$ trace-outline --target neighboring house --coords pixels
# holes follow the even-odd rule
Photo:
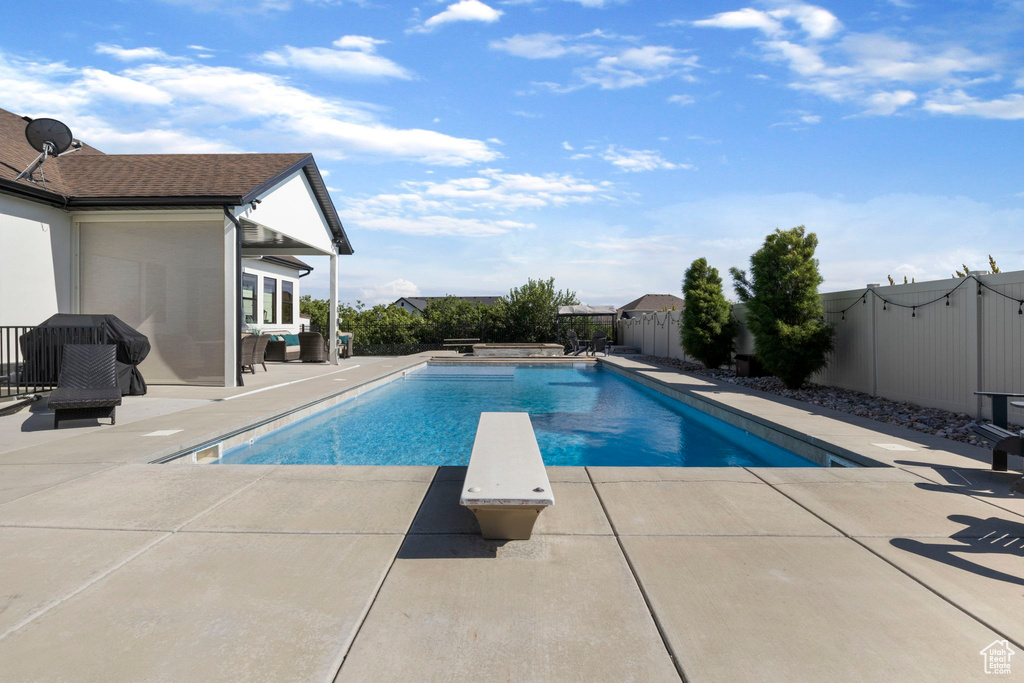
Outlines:
[[[139,369],[151,384],[237,385],[241,378],[238,370],[239,332],[245,328],[242,310],[243,258],[330,255],[331,311],[337,311],[338,256],[354,253],[311,154],[106,154],[84,144],[78,151],[47,159],[32,180],[15,178],[38,157],[24,136],[28,119],[0,110],[0,326],[32,326],[57,313],[112,313],[148,336],[153,348]],[[336,340],[332,338],[332,362],[336,362]],[[262,259],[259,267],[281,266]],[[275,301],[275,315],[283,314]]]
[[[297,334],[303,321],[308,325],[309,320],[302,321],[299,314],[300,280],[314,269],[299,259],[292,256],[263,256],[252,258],[243,258],[242,292],[242,308],[247,328],[265,331],[286,331],[291,334]]]
[[[682,310],[685,301],[677,296],[669,294],[647,294],[617,309],[618,318],[623,319],[638,317],[645,313],[657,312],[671,310]]]
[[[392,305],[397,306],[413,314],[418,315],[422,314],[429,302],[437,300],[442,300],[449,297],[403,297],[392,303]],[[477,304],[489,306],[493,305],[504,297],[498,296],[455,296],[450,298]]]

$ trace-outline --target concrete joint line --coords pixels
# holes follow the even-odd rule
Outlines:
[[[954,608],[982,625],[1019,648],[1024,648],[1023,644],[957,603],[898,565],[876,552],[871,548],[863,543],[856,537],[852,536],[823,518],[769,482],[764,482],[769,485],[791,501],[836,530],[841,534],[874,556],[887,564]],[[949,538],[946,536],[935,536],[923,538]],[[887,536],[872,537],[864,536],[864,538],[886,538]],[[751,472],[755,477],[757,473]],[[749,472],[750,468],[744,468]]]
[[[653,607],[630,557],[623,544],[618,531],[608,512],[607,507],[590,473],[589,468],[585,468],[588,478],[612,531],[617,544],[652,619],[668,655],[682,682],[687,683],[688,679],[683,671],[681,663],[670,644],[666,633]]]

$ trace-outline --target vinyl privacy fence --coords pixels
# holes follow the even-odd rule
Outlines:
[[[954,279],[881,287],[823,294],[827,319],[835,325],[836,344],[826,369],[811,378],[816,383],[860,391],[875,396],[991,418],[991,401],[973,395],[975,391],[1024,393],[1024,311],[1019,302],[1024,300],[1024,271],[976,276],[974,280]],[[619,341],[646,354],[688,360],[679,341],[681,311],[668,311],[619,322]],[[745,325],[745,307],[740,303],[732,309],[741,326],[736,340],[738,353],[753,353],[754,342]],[[1024,424],[1024,410],[1011,408],[1010,421]]]

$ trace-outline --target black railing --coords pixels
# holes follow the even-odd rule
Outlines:
[[[583,318],[564,319],[557,325],[553,323],[536,329],[515,329],[510,326],[489,324],[472,325],[448,324],[434,324],[419,318],[411,317],[394,321],[373,320],[356,322],[340,321],[340,331],[353,333],[353,354],[359,356],[394,356],[407,355],[426,351],[451,350],[443,345],[446,339],[478,339],[483,343],[516,343],[529,342],[560,343],[568,349],[567,332],[571,329],[575,331],[580,339],[590,339],[598,328],[604,329],[610,344],[615,336],[615,325],[596,323]],[[319,326],[311,325],[308,329],[322,333]],[[302,325],[304,332],[308,326]]]
[[[0,398],[25,395],[50,390],[57,386],[63,355],[63,347],[67,344],[103,344],[110,343],[106,325],[94,326],[0,326]]]

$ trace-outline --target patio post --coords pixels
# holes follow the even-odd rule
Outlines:
[[[328,322],[329,354],[329,362],[334,365],[338,365],[338,255],[336,247],[330,255],[330,308]]]

